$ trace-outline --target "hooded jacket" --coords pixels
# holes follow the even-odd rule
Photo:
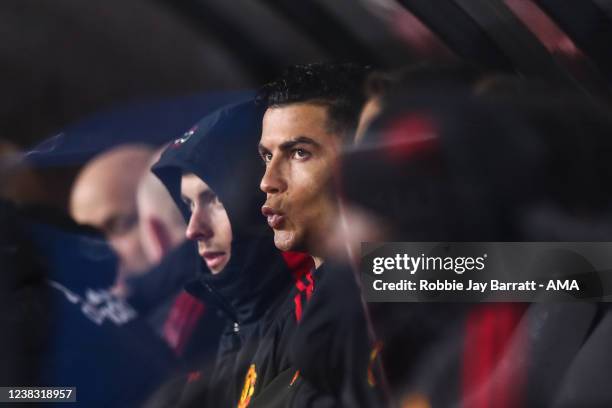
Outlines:
[[[217,308],[226,320],[213,369],[198,374],[199,380],[189,385],[183,392],[183,400],[205,402],[210,406],[235,406],[239,400],[241,387],[252,356],[257,347],[260,336],[266,329],[264,321],[271,322],[280,305],[293,286],[291,273],[280,252],[275,248],[271,233],[261,216],[260,207],[265,198],[258,186],[264,169],[257,154],[263,110],[249,100],[219,110],[209,115],[168,147],[152,170],[164,184],[188,221],[189,211],[180,198],[181,174],[192,173],[207,183],[224,205],[232,228],[231,258],[222,272],[213,275],[199,256],[194,267],[194,280],[187,285],[187,290]]]

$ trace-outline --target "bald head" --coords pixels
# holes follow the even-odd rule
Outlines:
[[[70,200],[70,213],[75,220],[80,223],[94,226],[103,231],[118,254],[120,259],[120,273],[129,274],[143,270],[149,266],[143,252],[139,237],[138,226],[138,217],[136,203],[136,193],[139,182],[142,176],[149,168],[149,162],[153,152],[153,148],[143,145],[124,145],[112,149],[97,156],[84,166],[73,185]]]
[[[141,241],[146,255],[150,263],[157,263],[171,250],[177,246],[184,240],[186,225],[183,217],[171,196],[163,184],[151,171],[146,171],[142,177],[138,186],[137,201]],[[154,153],[149,162],[148,169],[158,161],[166,145]]]

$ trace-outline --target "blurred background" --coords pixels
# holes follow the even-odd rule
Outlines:
[[[47,139],[39,151],[55,150],[56,155],[39,160],[34,167],[44,167],[45,183],[58,194],[51,196],[40,191],[38,198],[64,208],[63,198],[79,166],[96,153],[120,142],[143,140],[157,144],[178,136],[211,109],[232,99],[231,93],[255,88],[278,74],[286,65],[317,61],[354,61],[383,69],[396,68],[418,60],[443,61],[462,59],[487,69],[553,79],[608,99],[612,62],[609,46],[612,41],[612,5],[606,0],[583,0],[577,3],[560,0],[315,0],[300,2],[285,0],[238,0],[230,2],[219,0],[110,0],[105,2],[9,0],[0,3],[2,73],[0,77],[0,120],[5,151],[30,150]]]

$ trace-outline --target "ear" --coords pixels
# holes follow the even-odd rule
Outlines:
[[[147,230],[150,234],[151,243],[156,262],[159,262],[172,248],[171,238],[165,225],[160,219],[154,216],[152,216],[147,219]]]

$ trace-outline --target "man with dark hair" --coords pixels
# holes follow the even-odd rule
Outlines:
[[[336,203],[330,187],[336,160],[344,143],[351,143],[365,97],[361,86],[366,74],[366,69],[350,64],[311,64],[292,67],[286,70],[280,78],[264,86],[258,100],[267,107],[263,120],[263,127],[259,150],[267,170],[261,182],[261,189],[267,193],[267,199],[262,211],[273,230],[277,247],[282,250],[306,251],[313,257],[317,268],[322,262],[322,249],[319,245],[331,220],[336,217]]]
[[[288,107],[297,108],[296,104],[304,104],[319,108],[325,111],[327,118],[325,125],[327,131],[341,137],[346,143],[352,143],[352,135],[357,126],[359,115],[365,101],[365,96],[361,86],[369,69],[352,63],[338,64],[312,63],[313,64],[289,66],[278,79],[263,86],[259,93],[258,98],[259,103],[269,108],[277,108]]]
[[[240,407],[305,406],[379,406],[382,400],[377,382],[381,380],[375,367],[376,355],[358,285],[350,269],[323,264],[328,255],[325,250],[324,239],[338,213],[336,198],[332,187],[333,174],[343,145],[352,142],[360,111],[364,101],[363,85],[366,69],[350,64],[311,64],[290,67],[275,81],[263,87],[258,99],[267,109],[264,115],[259,150],[266,167],[260,186],[267,196],[262,211],[274,233],[275,246],[280,250],[306,252],[313,258],[313,267],[302,275],[285,303],[291,312],[278,314],[276,327],[268,335],[270,341],[262,343],[246,376]]]

